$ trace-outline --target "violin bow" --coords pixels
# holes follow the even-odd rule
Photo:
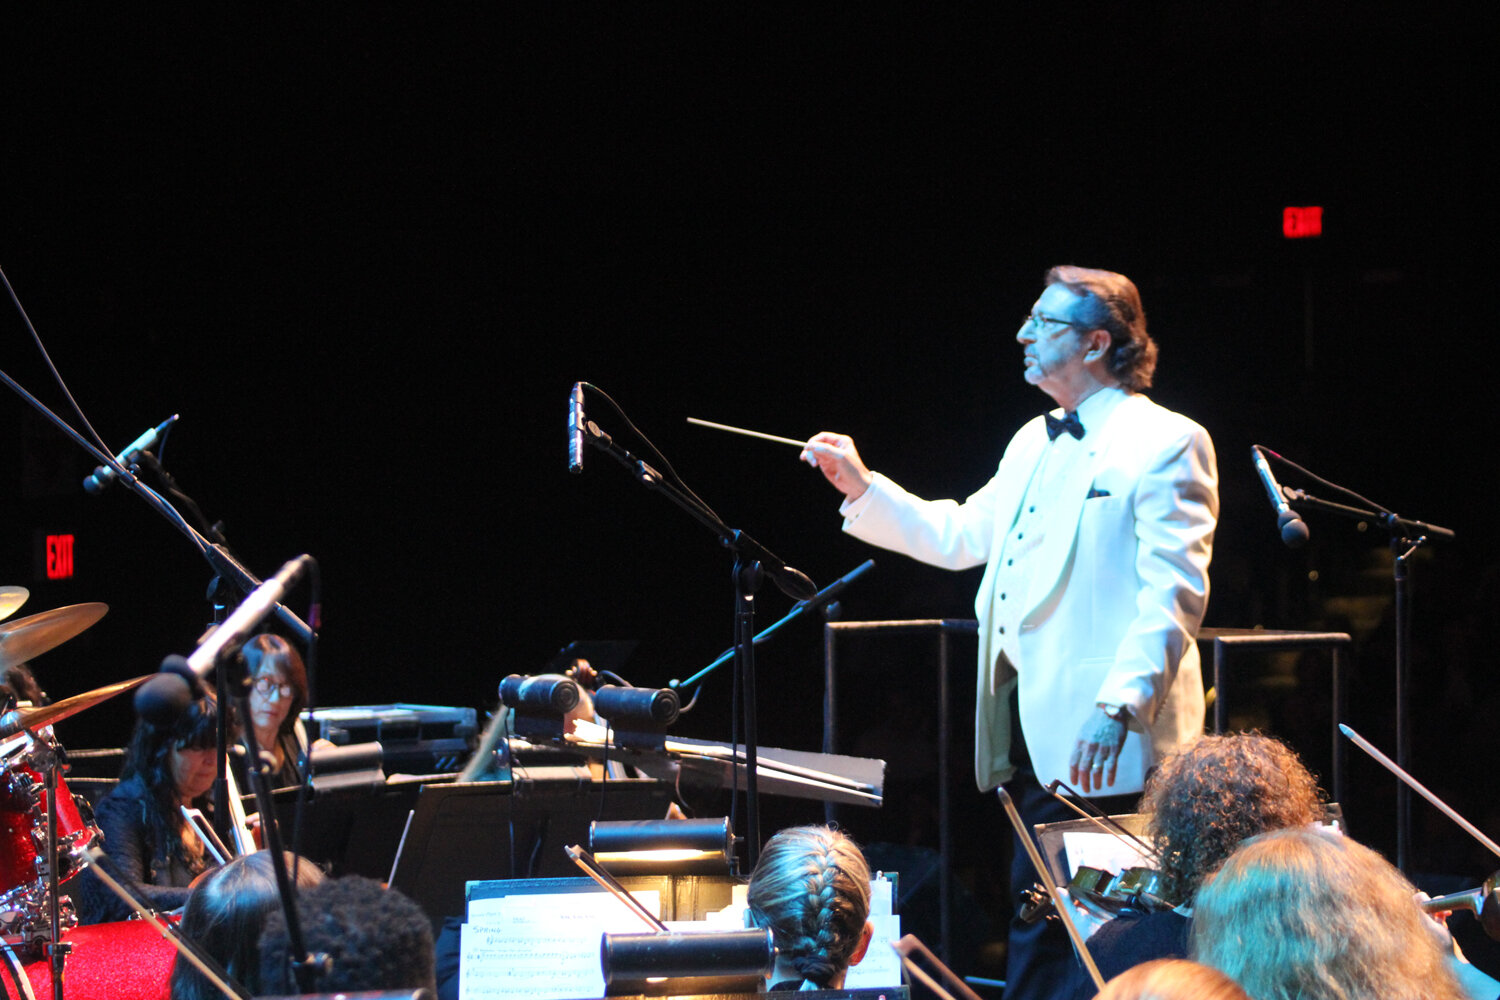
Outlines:
[[[1340,723],[1339,730],[1357,746],[1436,807],[1496,856],[1500,858],[1500,846],[1423,785],[1367,740],[1347,725]]]
[[[1012,799],[1002,786],[995,790],[1010,821],[1051,899],[1055,909],[1062,921],[1078,954],[1098,989],[1103,990],[1105,982],[1059,891],[1044,863]]]
[[[1118,839],[1127,839],[1140,849],[1145,857],[1158,864],[1160,860],[1158,851],[1125,828],[1112,817],[1105,813],[1057,778],[1044,788],[1060,802],[1075,812],[1082,818],[1090,821],[1105,833]],[[1067,792],[1066,797],[1058,792],[1059,786]],[[1081,802],[1093,812],[1088,811],[1077,803]]]

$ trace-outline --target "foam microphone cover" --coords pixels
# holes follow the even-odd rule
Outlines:
[[[134,697],[134,707],[139,718],[156,726],[169,726],[187,712],[193,701],[193,691],[197,681],[196,677],[188,667],[185,658],[178,656],[169,656],[162,664],[161,672],[136,690]]]
[[[1291,548],[1298,548],[1305,544],[1310,538],[1310,532],[1304,521],[1294,512],[1289,511],[1281,514],[1278,518],[1281,537],[1284,543]]]

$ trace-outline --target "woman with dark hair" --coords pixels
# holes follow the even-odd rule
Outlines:
[[[871,888],[868,864],[856,843],[842,832],[826,826],[802,826],[780,831],[765,845],[752,874],[747,894],[748,916],[755,926],[771,929],[777,951],[771,986],[772,990],[841,989],[848,967],[862,960],[874,929],[868,921]]]
[[[307,752],[307,740],[298,717],[308,701],[307,672],[300,654],[282,637],[267,633],[254,636],[243,648],[247,674],[251,684],[249,696],[249,724],[253,729],[257,746],[272,759],[272,787],[286,787],[301,784],[301,768]],[[241,793],[250,794],[248,783],[242,783]]]
[[[261,994],[259,940],[267,914],[280,905],[271,854],[261,851],[234,859],[205,877],[189,898],[179,930],[215,958],[224,968],[230,978],[246,988],[253,995]],[[222,995],[192,963],[178,957],[171,975],[171,1000],[220,1000]],[[311,862],[287,853],[286,864],[298,888],[308,888],[323,882],[323,872]]]
[[[153,910],[174,910],[187,902],[190,883],[211,866],[203,844],[181,813],[184,806],[203,807],[216,775],[216,702],[202,694],[169,723],[157,724],[139,718],[129,745],[119,784],[94,808],[112,874]],[[79,877],[78,910],[81,923],[96,923],[127,919],[133,911],[89,871]]]

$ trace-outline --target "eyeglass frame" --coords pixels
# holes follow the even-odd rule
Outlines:
[[[1021,324],[1023,327],[1030,326],[1033,332],[1039,332],[1048,324],[1056,323],[1079,329],[1087,328],[1088,324],[1077,321],[1064,319],[1033,313],[1028,313]]]
[[[278,682],[267,676],[259,676],[252,681],[252,690],[264,698],[269,698],[272,691],[276,692],[279,700],[289,700],[294,692],[292,685],[286,681]]]

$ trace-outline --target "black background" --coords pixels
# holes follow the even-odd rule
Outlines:
[[[113,449],[177,412],[163,461],[261,576],[303,551],[319,558],[325,589],[320,700],[327,705],[403,701],[485,707],[505,673],[535,671],[572,638],[640,639],[626,673],[638,685],[688,676],[731,641],[730,559],[713,537],[597,452],[580,478],[564,467],[565,396],[580,378],[608,392],[721,516],[824,584],[873,554],[878,569],[844,600],[846,618],[969,617],[977,574],[943,574],[840,536],[836,494],[787,447],[689,427],[690,415],[800,439],[823,428],[853,434],[869,463],[925,496],[963,496],[985,482],[1013,430],[1048,401],[1023,383],[1015,330],[1055,262],[1111,267],[1137,279],[1163,355],[1153,398],[1205,424],[1218,445],[1223,506],[1208,624],[1356,628],[1361,644],[1351,718],[1376,741],[1390,746],[1389,568],[1378,533],[1315,515],[1308,549],[1283,550],[1246,450],[1256,440],[1402,513],[1455,528],[1459,538],[1418,563],[1417,772],[1484,815],[1493,663],[1492,409],[1490,99],[1474,27],[1446,17],[1377,18],[1356,7],[1233,0],[1212,6],[1079,4],[1028,11],[926,5],[702,6],[334,5],[305,10],[75,8],[7,15],[0,260],[83,410]],[[108,617],[34,666],[54,698],[153,669],[166,652],[189,652],[206,619],[207,568],[174,530],[123,489],[88,498],[77,486],[94,462],[8,392],[0,403],[1,581],[32,588],[25,614],[80,601],[107,601]],[[761,653],[762,742],[815,749],[822,650],[817,623],[798,623]],[[845,678],[848,731],[909,715],[914,736],[929,727],[907,696],[921,670],[873,650]],[[0,367],[76,423],[14,310],[0,315]],[[118,744],[131,720],[125,700],[58,725],[69,746]],[[76,577],[52,583],[37,574],[36,533],[76,534]],[[679,727],[687,735],[728,738],[727,671]],[[1389,846],[1388,792],[1349,805],[1356,834]],[[1281,238],[1283,206],[1324,205],[1326,234],[1313,242]],[[622,421],[591,393],[589,416],[644,454]],[[1326,756],[1325,717],[1296,738],[1311,761]],[[758,603],[766,625],[791,604],[770,588]],[[1291,699],[1315,704],[1324,683],[1304,680]],[[1373,619],[1351,620],[1356,597],[1374,599]]]

